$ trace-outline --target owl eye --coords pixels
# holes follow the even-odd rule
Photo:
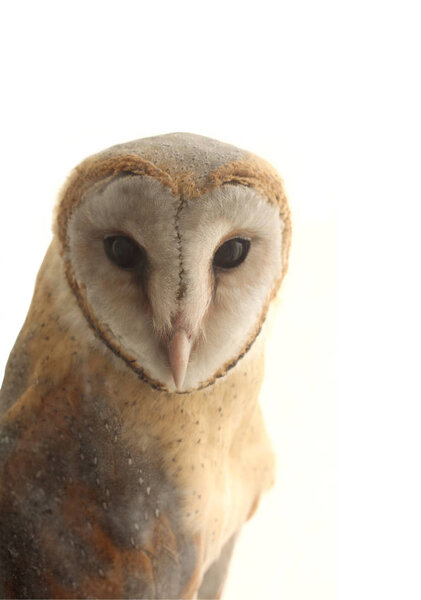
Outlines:
[[[143,251],[133,240],[128,237],[120,235],[108,236],[104,239],[104,246],[105,252],[109,260],[121,268],[128,270],[133,270],[142,264],[145,256]]]
[[[231,269],[240,265],[246,258],[250,248],[250,240],[244,238],[236,237],[227,241],[220,246],[215,253],[213,259],[213,266],[225,269]]]

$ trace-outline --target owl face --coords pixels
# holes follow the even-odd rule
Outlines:
[[[72,270],[73,285],[82,296],[89,322],[95,321],[101,337],[115,354],[125,356],[125,362],[158,388],[170,391],[186,392],[208,385],[236,364],[248,350],[258,334],[269,302],[282,274],[282,246],[283,224],[279,209],[251,187],[230,183],[212,188],[199,196],[191,198],[180,196],[153,176],[125,174],[104,178],[88,189],[68,220],[66,258]]]

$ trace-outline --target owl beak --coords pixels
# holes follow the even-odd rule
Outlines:
[[[169,343],[169,360],[172,373],[175,384],[178,390],[180,390],[183,384],[190,356],[191,347],[192,343],[184,328],[177,328]]]

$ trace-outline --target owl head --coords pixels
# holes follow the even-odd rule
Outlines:
[[[272,167],[256,156],[227,144],[193,134],[175,133],[135,141],[113,147],[87,159],[74,170],[62,192],[57,211],[55,230],[67,280],[85,320],[97,339],[142,379],[158,390],[183,393],[209,386],[235,366],[250,349],[258,336],[272,300],[286,271],[290,237],[290,217],[282,182]]]

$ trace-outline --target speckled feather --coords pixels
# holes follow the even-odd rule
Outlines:
[[[54,597],[59,598],[211,598],[220,596],[235,536],[257,507],[261,493],[273,484],[274,458],[257,400],[263,376],[264,340],[260,334],[235,361],[235,365],[210,381],[208,387],[182,394],[153,389],[153,383],[121,359],[117,350],[98,343],[103,340],[100,323],[86,323],[83,335],[62,312],[78,315],[83,301],[76,291],[65,258],[66,224],[80,196],[74,192],[109,174],[113,162],[114,173],[134,159],[134,144],[117,146],[79,166],[64,191],[58,213],[58,239],[54,240],[41,267],[30,311],[9,360],[0,397],[1,422],[0,437],[0,596],[14,598]],[[274,175],[271,169],[260,180],[252,158],[246,170],[248,153],[203,138],[178,134],[141,142],[148,174],[193,197],[223,183],[235,171],[241,181],[259,179],[258,190],[265,190],[270,203],[282,198],[280,206],[286,227],[283,250],[285,272],[289,241],[289,216],[282,187],[273,195],[265,184]],[[275,289],[271,293],[257,329],[261,327]]]

